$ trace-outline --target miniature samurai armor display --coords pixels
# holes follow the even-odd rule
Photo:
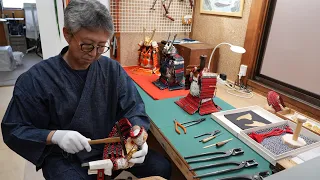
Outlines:
[[[121,169],[126,169],[131,167],[135,164],[129,162],[133,154],[134,153],[139,150],[142,145],[147,141],[148,135],[144,128],[136,125],[132,127],[132,126],[128,119],[124,118],[119,120],[112,130],[109,134],[109,138],[114,137],[118,137],[122,138],[124,144],[119,142],[109,143],[104,146],[103,156],[103,160],[93,161],[89,163],[93,164],[97,164],[104,161],[108,162],[111,166],[110,170],[114,171]],[[104,179],[104,174],[109,175],[112,173],[106,174],[105,169],[98,169],[92,168],[88,170],[88,174],[98,174],[97,179],[102,180]],[[101,167],[100,165],[95,167]]]
[[[190,114],[193,114],[198,111],[200,115],[204,115],[219,111],[221,108],[214,103],[213,98],[215,95],[217,76],[215,73],[208,72],[208,69],[204,68],[205,63],[206,59],[206,56],[201,56],[200,59],[201,63],[200,64],[200,68],[194,67],[193,69],[187,77],[190,83],[191,81],[189,93],[186,97],[182,98],[174,102],[183,109]]]
[[[135,69],[134,68],[134,72],[142,74],[150,74],[148,75],[155,74],[159,74],[159,69],[158,52],[158,45],[156,41],[153,41],[153,39],[155,32],[155,28],[153,31],[151,37],[147,36],[145,36],[145,27],[144,29],[144,40],[143,40],[138,44],[140,48],[139,47],[138,54],[138,62],[139,68]]]
[[[169,41],[170,35],[169,35],[168,39],[162,51],[163,55],[163,56],[160,63],[161,64],[160,71],[161,74],[158,80],[157,80],[152,83],[158,87],[158,88],[162,90],[167,88],[170,90],[176,90],[183,89],[184,87],[184,82],[183,84],[184,76],[184,61],[183,57],[178,54],[176,49],[173,45],[173,43],[177,35],[175,35],[173,41]]]

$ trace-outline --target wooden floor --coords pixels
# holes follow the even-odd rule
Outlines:
[[[0,133],[0,166],[1,164],[0,173],[0,180],[41,180],[43,179],[41,171],[35,173],[35,167],[27,162],[28,165],[26,167],[26,161],[8,148],[3,142],[2,133]],[[255,105],[259,105],[263,107],[266,103],[266,98],[258,94],[254,94],[253,98],[249,99],[245,99],[237,97],[230,95],[226,92],[227,87],[218,84],[217,92],[217,96],[219,97],[233,106],[237,108],[250,106]],[[12,96],[13,86],[7,87],[0,87],[0,121],[2,121],[3,116]],[[151,148],[158,150],[166,156],[165,152],[157,142],[152,135],[150,136],[149,143]],[[172,166],[172,179],[179,180],[184,178],[177,168],[178,167]]]

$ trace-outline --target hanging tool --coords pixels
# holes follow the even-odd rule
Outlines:
[[[253,167],[258,166],[258,162],[257,162],[253,159],[254,160],[249,160],[238,162],[227,162],[214,164],[204,165],[206,166],[201,166],[194,168],[189,169],[192,170],[196,170],[208,168],[214,167],[218,167],[232,165],[236,165],[236,167],[213,172],[200,175],[194,176],[194,178],[201,178],[216,175],[234,171],[239,170],[243,168]]]
[[[117,58],[117,47],[118,49],[117,44],[117,39],[115,35],[113,38],[112,44],[111,44],[113,48],[113,57],[116,58]]]
[[[168,7],[166,7],[165,2],[167,0],[161,0],[162,5],[165,11],[166,12],[162,15],[165,17],[171,20],[172,21],[174,21],[174,18],[173,18],[167,14],[169,14],[169,9],[171,5],[172,0],[170,0]]]
[[[221,130],[214,130],[216,131],[204,133],[197,136],[194,136],[194,138],[202,137],[203,136],[208,135],[213,136],[221,132],[219,131]]]
[[[150,10],[155,10],[155,8],[154,8],[156,4],[157,0],[154,0],[153,3],[152,8],[151,6]]]
[[[200,123],[206,120],[206,118],[202,118],[200,119],[199,119],[187,122],[183,123],[181,123],[181,125],[188,124],[190,125],[184,126],[185,127],[189,127]],[[173,45],[173,42],[172,43]],[[192,124],[189,124],[190,123]]]
[[[220,156],[207,158],[194,160],[188,161],[186,162],[189,163],[194,163],[199,162],[210,161],[218,159],[225,158],[227,157],[240,155],[244,153],[244,151],[240,148],[235,148],[224,152],[220,151],[216,152],[203,153],[201,154],[189,156],[183,157],[186,159],[197,157],[209,155],[218,155]],[[221,155],[218,154],[223,154]]]
[[[165,14],[169,14],[169,12],[165,4],[165,1],[167,0],[161,0],[161,3],[165,11]]]
[[[233,139],[234,138],[231,138],[226,140],[213,144],[203,147],[204,148],[208,148],[213,146],[220,147],[224,145]]]
[[[272,174],[268,171],[263,171],[265,172],[260,172],[256,174],[252,175],[244,175],[238,176],[228,177],[220,179],[215,179],[218,180],[263,180],[263,178],[264,178],[271,175]]]
[[[179,135],[180,133],[180,132],[178,128],[178,126],[183,129],[185,135],[186,133],[186,128],[178,122],[179,121],[174,120],[175,126],[175,130]]]
[[[192,9],[194,5],[193,4],[193,0],[189,0],[189,2],[191,9]]]

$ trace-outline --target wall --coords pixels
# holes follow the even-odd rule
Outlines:
[[[242,18],[214,15],[200,14],[200,1],[196,0],[196,5],[194,11],[193,25],[192,29],[191,38],[204,42],[209,44],[216,45],[222,42],[226,42],[243,47],[245,38],[248,21],[252,0],[245,0],[244,10]],[[226,46],[220,46],[220,57],[218,67],[218,73],[223,73],[227,74],[229,80],[234,81],[237,77],[239,70],[241,58],[241,54],[234,53]]]
[[[138,52],[137,52],[139,48],[138,44],[142,39],[143,41],[143,33],[121,33],[120,38],[121,44],[120,51],[120,62],[122,66],[128,66],[137,65],[138,61]],[[154,37],[153,39],[158,42],[161,42],[161,40],[167,40],[169,33],[158,33],[156,32]],[[189,33],[178,33],[177,38],[177,39],[182,38],[189,37]],[[171,33],[171,41],[173,38],[173,33]],[[146,33],[146,35],[151,35],[151,33]]]
[[[62,31],[64,22],[63,19],[63,8],[62,1],[57,1],[58,12],[60,29],[60,38],[59,36],[57,27],[55,14],[54,1],[52,0],[38,0],[36,1],[37,5],[38,17],[40,33],[41,35],[41,41],[43,54],[43,58],[46,59],[55,55],[59,54],[62,48],[68,45],[63,36],[63,35]],[[109,7],[109,0],[99,0],[100,2],[108,7]],[[103,55],[108,56],[109,56],[109,52]]]
[[[37,8],[39,27],[41,39],[42,51],[43,55],[43,59],[46,59],[50,57],[55,56],[60,53],[61,49],[65,46],[67,45],[67,43],[64,38],[62,33],[63,23],[63,8],[62,1],[57,1],[58,10],[59,23],[60,27],[60,38],[59,36],[57,27],[55,14],[54,1],[48,0],[37,0],[36,2]]]

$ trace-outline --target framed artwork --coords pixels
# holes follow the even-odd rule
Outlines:
[[[228,16],[242,17],[244,5],[244,0],[200,0],[200,13],[207,14],[223,15]]]
[[[250,110],[251,111],[247,111],[230,114],[224,115],[226,118],[241,129],[243,130],[255,127],[266,126],[264,125],[272,123],[254,112]]]

